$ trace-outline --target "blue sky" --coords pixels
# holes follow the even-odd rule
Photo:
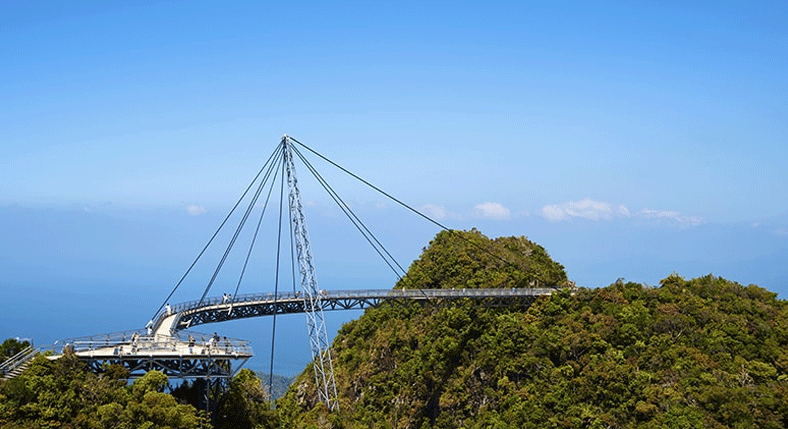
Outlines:
[[[674,271],[688,278],[712,272],[743,283],[756,283],[784,296],[788,291],[785,263],[788,257],[788,77],[788,5],[784,2],[538,2],[494,2],[294,3],[271,5],[260,2],[3,2],[0,6],[0,214],[0,272],[4,272],[0,336],[35,336],[44,344],[57,338],[137,327],[147,321],[285,132],[452,228],[478,228],[488,235],[525,235],[545,246],[580,285],[604,286],[619,277],[654,284]],[[394,280],[352,233],[316,185],[301,180],[320,280],[327,288],[388,287]],[[316,162],[336,187],[375,226],[403,264],[413,261],[437,230]],[[260,325],[242,323],[223,328],[245,338]],[[181,298],[191,300],[202,289],[197,279]],[[336,326],[357,314],[330,315]],[[254,341],[266,343],[263,327]]]

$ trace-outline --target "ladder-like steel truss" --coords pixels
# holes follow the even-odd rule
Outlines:
[[[334,410],[338,408],[336,388],[332,361],[323,311],[321,292],[318,287],[305,220],[298,187],[290,139],[286,134],[281,142],[286,170],[289,193],[289,213],[295,241],[296,251],[306,317],[318,397],[329,409]]]

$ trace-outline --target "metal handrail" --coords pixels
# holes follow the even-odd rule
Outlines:
[[[118,337],[106,334],[69,339],[62,343],[60,351],[62,354],[68,348],[71,352],[78,353],[89,352],[104,349],[122,348],[127,352],[141,353],[160,352],[172,350],[177,345],[189,344],[189,338],[200,338],[199,342],[195,340],[194,347],[207,348],[208,352],[215,350],[231,351],[236,354],[253,354],[249,341],[231,338],[223,338],[217,343],[211,344],[210,340],[212,336],[208,334],[185,331],[177,332],[172,336],[156,336],[140,335],[138,331],[125,331],[117,334],[125,334],[130,332],[132,335]]]
[[[441,297],[481,297],[530,296],[547,295],[556,290],[552,288],[493,288],[487,289],[465,288],[463,289],[377,289],[355,290],[323,291],[323,298],[340,298],[369,297],[376,298],[407,297],[416,298],[420,296]],[[211,297],[202,301],[196,300],[179,303],[171,306],[171,313],[177,313],[194,309],[226,304],[240,304],[261,301],[287,301],[302,300],[303,296],[298,292],[294,293],[288,292],[281,292],[276,294],[271,293],[246,294],[237,296],[231,301],[225,301],[220,297]],[[158,313],[157,318],[169,316],[165,311]]]
[[[557,288],[463,288],[461,289],[381,289],[339,290],[335,291],[321,290],[323,299],[354,299],[358,298],[371,299],[412,299],[416,300],[445,298],[526,297],[549,295]],[[298,302],[304,300],[304,295],[300,292],[281,292],[277,293],[257,293],[237,295],[229,301],[224,297],[211,297],[201,300],[194,300],[175,304],[169,307],[169,313],[166,308],[161,310],[150,323],[154,331],[158,328],[165,318],[173,314],[189,312],[198,309],[206,309],[214,306],[239,305],[261,302]]]
[[[33,356],[34,356],[38,353],[36,349],[31,345],[30,345],[5,361],[0,365],[0,374],[4,376],[25,363]]]

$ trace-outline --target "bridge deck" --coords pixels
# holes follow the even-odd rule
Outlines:
[[[220,340],[215,343],[211,341],[196,341],[192,343],[188,341],[183,341],[174,337],[166,338],[159,337],[155,340],[148,337],[141,337],[135,342],[118,342],[105,346],[89,347],[82,343],[76,343],[81,348],[73,352],[78,356],[89,358],[109,358],[116,357],[120,358],[145,356],[150,357],[191,357],[208,356],[221,357],[228,356],[232,357],[251,355],[251,350],[247,344],[240,345],[237,340]]]
[[[60,345],[76,355],[93,369],[100,372],[108,364],[116,364],[128,368],[132,378],[141,376],[149,370],[159,370],[171,377],[229,377],[253,355],[249,342],[235,339],[212,340],[210,335],[182,330],[201,324],[277,314],[301,313],[305,311],[305,301],[302,293],[274,293],[240,295],[231,300],[225,297],[217,297],[177,304],[164,309],[156,317],[148,330],[128,331],[67,340]],[[541,296],[551,295],[555,288],[525,288],[497,289],[405,289],[320,291],[320,306],[324,311],[358,309],[364,309],[385,304],[404,304],[411,303],[445,305],[461,300],[471,300],[490,306],[528,306]],[[232,362],[242,361],[233,371]]]
[[[148,336],[136,331],[129,331],[67,340],[63,345],[63,352],[71,352],[87,363],[90,368],[100,373],[107,364],[121,365],[129,370],[131,378],[139,377],[149,370],[159,370],[171,377],[181,378],[190,377],[230,377],[254,354],[248,342],[235,339],[221,338],[217,341],[207,334],[181,332],[173,336]],[[240,362],[233,370],[233,362]],[[56,355],[51,358],[60,357]]]
[[[496,288],[494,289],[404,289],[320,291],[320,305],[324,311],[358,309],[373,307],[386,303],[401,303],[414,302],[422,304],[430,303],[441,305],[464,299],[480,301],[493,306],[530,305],[537,297],[551,294],[555,289],[551,288]],[[305,301],[302,293],[284,293],[249,294],[236,296],[233,300],[222,297],[207,298],[203,302],[193,301],[177,304],[160,312],[154,320],[152,331],[159,335],[170,335],[179,330],[206,323],[213,323],[243,318],[264,316],[278,314],[301,313],[305,311]]]

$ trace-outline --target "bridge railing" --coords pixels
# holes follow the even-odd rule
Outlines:
[[[171,336],[147,336],[140,330],[136,330],[76,338],[65,340],[54,351],[61,354],[68,350],[75,353],[105,352],[112,350],[113,354],[120,356],[132,354],[163,354],[180,351],[187,347],[193,348],[190,353],[210,354],[215,353],[251,355],[252,350],[250,341],[224,337],[217,341],[212,340],[212,336],[208,334],[188,331],[180,331]]]
[[[499,288],[489,289],[462,288],[458,289],[401,289],[379,290],[378,289],[364,290],[326,291],[323,297],[330,298],[338,298],[343,299],[360,297],[371,298],[391,298],[416,299],[420,297],[429,298],[439,298],[452,297],[461,298],[465,297],[469,298],[480,297],[503,297],[536,296],[547,295],[555,291],[555,289],[549,288]]]
[[[101,348],[112,347],[129,343],[133,337],[140,337],[146,335],[145,329],[132,330],[72,338],[56,341],[51,349],[57,354],[62,354],[67,347],[72,351],[80,351]]]
[[[427,297],[477,297],[498,296],[502,297],[517,296],[534,296],[550,294],[555,288],[503,288],[487,289],[464,288],[460,289],[377,289],[343,290],[338,291],[320,290],[324,298],[339,298],[368,297],[393,298],[397,297],[408,298],[420,295]],[[276,294],[272,293],[262,293],[238,295],[230,301],[220,297],[211,297],[202,301],[196,300],[180,303],[171,307],[171,312],[175,313],[222,304],[241,304],[249,302],[270,301],[288,301],[304,299],[300,292],[281,292]],[[163,310],[158,317],[166,316],[166,310]]]
[[[413,299],[467,298],[528,297],[548,295],[556,290],[556,288],[495,288],[491,289],[461,288],[459,289],[378,289],[344,290],[337,291],[325,290],[318,291],[324,299]],[[189,312],[197,309],[204,310],[214,306],[241,305],[254,302],[289,302],[302,300],[304,296],[300,292],[258,293],[237,295],[233,298],[223,297],[209,297],[202,301],[196,300],[178,303],[169,307],[169,313],[166,308],[157,314],[153,321],[154,331],[169,314]]]
[[[24,349],[0,364],[0,378],[4,378],[5,376],[13,371],[17,368],[23,365],[38,353],[38,352],[33,345],[29,345]]]
[[[302,299],[299,293],[280,292],[276,294],[272,293],[259,293],[238,295],[233,298],[217,297],[208,297],[202,301],[196,300],[178,303],[170,306],[169,314],[166,308],[162,309],[153,319],[153,326],[158,326],[164,318],[174,313],[180,313],[195,309],[231,303],[236,304],[266,300],[274,300],[281,301],[298,299]]]

